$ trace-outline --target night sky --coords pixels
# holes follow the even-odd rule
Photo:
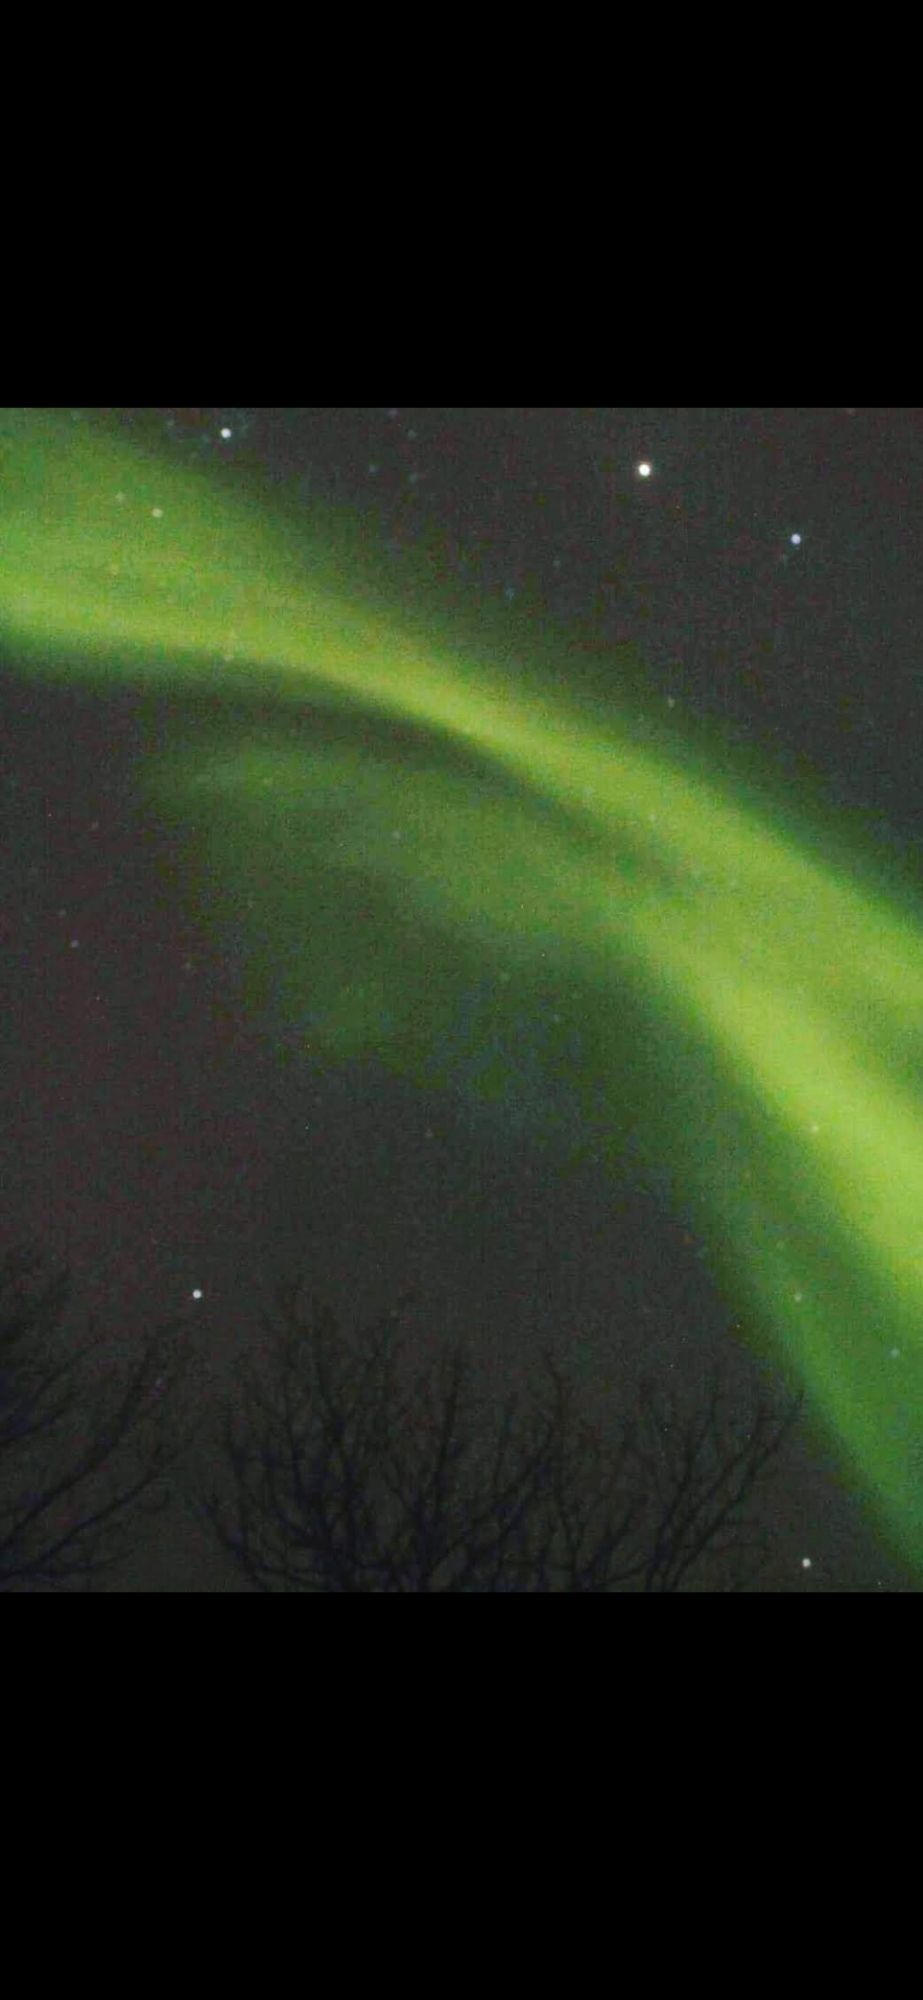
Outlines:
[[[102,686],[66,670],[44,675],[6,638],[0,688],[4,861],[3,1236],[68,1244],[79,1298],[123,1339],[181,1308],[216,1374],[253,1338],[256,1301],[290,1271],[353,1319],[415,1291],[407,1322],[421,1345],[467,1335],[500,1381],[523,1370],[546,1338],[563,1340],[589,1395],[618,1400],[643,1368],[695,1397],[707,1355],[721,1352],[747,1392],[746,1309],[718,1272],[714,1241],[657,1160],[634,1153],[614,1176],[592,1124],[523,1028],[511,1089],[490,1102],[468,1087],[483,1023],[474,991],[466,1052],[437,1089],[365,1049],[332,1062],[295,1034],[247,977],[262,892],[259,873],[240,876],[242,926],[210,920],[208,881],[192,890],[183,814],[161,811],[144,778],[164,750],[204,755],[217,727],[270,746],[280,735],[272,694],[262,684],[157,685],[125,665]],[[573,698],[595,716],[608,704],[637,744],[701,741],[724,776],[740,769],[792,814],[806,801],[857,840],[923,914],[919,774],[923,421],[917,411],[864,409],[383,409],[107,411],[108,429],[214,481],[219,493],[302,524],[305,560],[335,519],[395,601],[515,682],[520,658],[553,643]],[[762,1509],[773,1549],[763,1588],[800,1591],[908,1588],[907,1576],[835,1469],[832,1440],[825,1463],[797,1441]],[[177,1522],[140,1558],[128,1588],[234,1589],[202,1532]],[[289,754],[309,736],[349,741],[415,774],[413,735],[368,716],[344,720],[310,697],[284,726]],[[648,1045],[637,1056],[681,1096],[677,1065]],[[87,410],[64,413],[76,433],[101,421]],[[291,864],[320,870],[320,849]]]

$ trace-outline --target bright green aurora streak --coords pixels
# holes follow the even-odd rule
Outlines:
[[[115,423],[72,424],[66,412],[0,412],[3,485],[2,610],[7,660],[16,672],[147,686],[177,711],[177,741],[149,761],[144,781],[186,840],[188,893],[245,950],[248,997],[289,1052],[309,1045],[313,1061],[382,1061],[425,1086],[459,1085],[547,1128],[561,1153],[594,1144],[617,1174],[633,1150],[662,1175],[711,1247],[713,1269],[755,1339],[773,1344],[906,1556],[923,1564],[923,1487],[919,1463],[923,1308],[923,912],[829,816],[775,806],[717,740],[679,743],[665,727],[642,743],[625,705],[581,695],[565,641],[527,638],[528,655],[513,659],[507,624],[486,666],[431,587],[389,605],[367,555],[347,554],[342,528],[308,535],[296,509],[174,462]]]

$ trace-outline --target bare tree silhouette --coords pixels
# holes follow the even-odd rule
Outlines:
[[[278,1287],[276,1312],[263,1314],[263,1350],[243,1365],[222,1440],[222,1483],[198,1494],[197,1507],[253,1587],[261,1591],[410,1592],[676,1591],[695,1587],[706,1569],[710,1588],[747,1589],[765,1560],[767,1538],[745,1510],[798,1415],[799,1398],[780,1404],[757,1388],[745,1423],[734,1417],[720,1370],[706,1383],[701,1407],[689,1415],[647,1380],[632,1420],[609,1442],[581,1415],[574,1387],[553,1354],[545,1352],[534,1391],[486,1404],[463,1346],[457,1345],[429,1367],[413,1366],[397,1309],[356,1332],[345,1331],[332,1311],[313,1302],[302,1312],[298,1284]]]
[[[73,1286],[69,1268],[32,1246],[7,1250],[0,1258],[0,1591],[93,1588],[95,1578],[122,1562],[139,1532],[139,1517],[167,1504],[166,1477],[192,1441],[193,1428],[180,1413],[181,1389],[188,1370],[180,1322],[165,1325],[149,1336],[122,1369],[112,1359],[112,1341],[98,1334],[91,1318],[86,1337],[76,1340],[66,1327]]]

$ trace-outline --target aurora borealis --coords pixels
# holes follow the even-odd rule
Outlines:
[[[726,1296],[751,1338],[784,1364],[905,1556],[923,1563],[923,1495],[919,1456],[923,1288],[923,913],[874,851],[807,794],[776,799],[752,752],[734,768],[718,732],[673,716],[639,737],[628,698],[590,696],[575,690],[559,640],[453,617],[436,584],[390,593],[355,537],[310,540],[287,505],[244,496],[206,467],[181,466],[111,421],[74,427],[65,412],[2,413],[3,517],[0,588],[5,645],[19,675],[105,688],[120,680],[157,698],[176,689],[208,705],[193,735],[163,730],[144,770],[149,798],[182,843],[184,896],[197,923],[240,939],[251,1014],[293,1065],[302,1050],[332,1066],[374,1057],[431,1090],[459,1086],[536,1129],[566,1156],[592,1130],[617,1180],[628,1134],[695,1215]],[[231,712],[240,690],[263,697],[258,721]],[[318,719],[311,741],[289,725],[308,703]]]

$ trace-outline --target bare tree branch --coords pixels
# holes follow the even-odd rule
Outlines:
[[[89,1322],[87,1339],[76,1340],[65,1323],[73,1292],[69,1268],[52,1264],[41,1250],[29,1247],[9,1250],[0,1259],[0,1590],[41,1590],[72,1586],[79,1580],[85,1585],[123,1560],[138,1531],[139,1518],[167,1504],[166,1477],[191,1442],[193,1427],[180,1410],[187,1363],[180,1320],[158,1328],[119,1372],[111,1358],[111,1343]]]
[[[528,1397],[510,1396],[491,1409],[476,1392],[468,1355],[457,1345],[429,1368],[412,1367],[398,1309],[355,1333],[314,1302],[302,1313],[296,1285],[278,1293],[278,1315],[264,1314],[262,1355],[243,1369],[224,1437],[224,1484],[198,1496],[198,1509],[255,1589],[317,1592],[672,1591],[693,1587],[706,1564],[721,1588],[745,1588],[757,1572],[762,1546],[743,1510],[796,1419],[798,1402],[781,1409],[757,1392],[745,1424],[734,1420],[718,1374],[707,1385],[701,1406],[685,1414],[647,1381],[636,1417],[607,1442],[580,1416],[576,1391],[554,1356],[546,1353],[537,1385]]]

